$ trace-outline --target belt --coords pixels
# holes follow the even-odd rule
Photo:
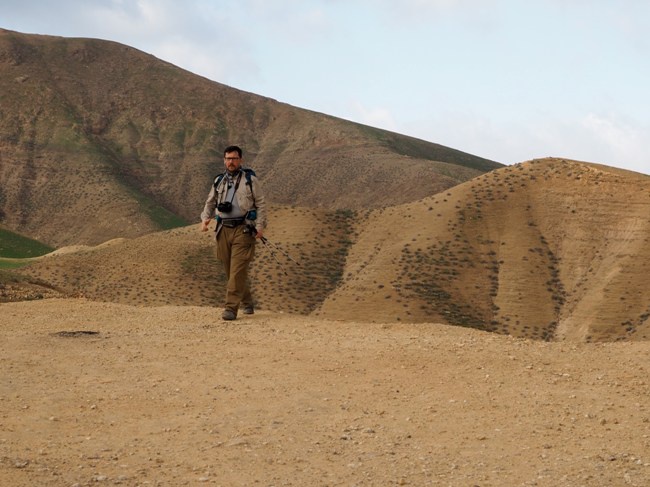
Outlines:
[[[233,228],[243,224],[245,221],[245,217],[240,217],[242,218],[237,218],[221,219],[221,223],[224,227]]]

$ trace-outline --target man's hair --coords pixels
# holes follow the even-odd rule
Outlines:
[[[241,158],[243,153],[241,148],[237,146],[233,145],[225,148],[224,153],[224,158],[226,154],[232,152],[237,152],[239,157]]]

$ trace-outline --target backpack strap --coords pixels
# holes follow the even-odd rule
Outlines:
[[[254,170],[250,168],[243,168],[242,166],[241,170],[244,174],[246,183],[245,184],[249,186],[254,204],[255,202],[255,198],[252,181],[252,176],[257,176]],[[224,172],[215,177],[213,185],[215,189],[215,193],[217,188],[225,176],[226,173]]]
[[[252,190],[252,176],[256,176],[256,174],[254,170],[250,168],[241,168],[241,171],[243,171],[245,176],[246,182],[247,185],[251,186],[251,192]],[[224,172],[215,177],[214,182],[215,183],[213,183],[215,187],[219,184],[224,177],[226,173]]]
[[[246,181],[246,186],[247,184],[250,188],[251,193],[253,200],[254,204],[255,202],[255,196],[253,191],[252,176],[256,175],[254,170],[250,168],[241,168],[244,172]]]
[[[213,184],[214,187],[216,191],[216,189],[220,183],[223,178],[225,174],[223,173],[215,177]]]

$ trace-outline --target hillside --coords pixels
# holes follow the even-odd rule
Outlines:
[[[289,260],[276,250],[274,256],[260,244],[252,270],[254,290],[261,309],[334,319],[382,322],[440,322],[533,339],[581,341],[641,340],[650,339],[650,292],[646,284],[650,268],[650,177],[593,164],[547,158],[500,169],[418,202],[382,209],[356,212],[273,207],[267,237],[295,260]],[[200,233],[197,225],[131,239],[108,242],[102,246],[58,251],[19,271],[49,283],[56,289],[97,300],[140,305],[182,304],[220,307],[223,296],[223,274],[214,257],[212,235]]]
[[[275,204],[357,210],[417,201],[503,165],[435,144],[308,111],[207,80],[132,48],[110,41],[30,35],[0,29],[0,225],[53,246],[97,244],[116,237],[131,238],[197,221],[213,177],[223,170],[222,149],[233,142],[244,147],[247,165],[253,166],[262,178],[270,201]]]
[[[411,204],[374,212],[363,222],[362,236],[350,251],[345,282],[322,304],[318,314],[331,318],[419,321],[438,321],[523,337],[557,340],[589,341],[650,338],[650,291],[647,285],[650,265],[650,177],[597,165],[559,159],[547,159],[516,165],[482,176],[439,195]]]
[[[97,246],[75,246],[62,248],[18,271],[22,275],[44,281],[62,292],[95,300],[140,305],[186,305],[221,306],[225,279],[221,266],[214,254],[214,232],[202,233],[197,225],[150,234],[134,239],[114,239]],[[349,231],[353,214],[348,212],[275,207],[270,216],[269,222],[272,229],[268,239],[281,250],[273,250],[275,257],[262,244],[258,245],[256,258],[252,270],[254,289],[261,307],[289,313],[308,314],[324,301],[341,281],[346,263],[346,251],[351,243]],[[286,252],[293,260],[286,258],[281,251]]]

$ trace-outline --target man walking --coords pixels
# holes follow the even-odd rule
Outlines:
[[[201,215],[201,231],[207,231],[211,219],[216,216],[217,225],[216,229],[217,257],[223,264],[227,280],[225,308],[221,317],[225,320],[235,320],[240,306],[245,314],[254,314],[254,306],[248,276],[248,267],[253,258],[256,238],[261,238],[266,224],[266,209],[264,197],[260,182],[251,169],[243,168],[243,152],[239,146],[229,146],[224,151],[224,161],[226,172],[216,177]]]

